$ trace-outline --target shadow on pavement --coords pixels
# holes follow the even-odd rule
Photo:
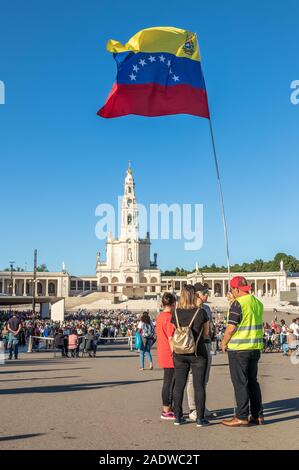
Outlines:
[[[134,358],[134,357],[138,358],[139,356],[133,354],[132,352],[131,354],[127,355],[101,355],[96,357],[96,359],[109,358],[109,359],[130,358]],[[85,357],[88,358],[88,356]]]
[[[264,413],[266,424],[273,424],[279,422],[293,420],[299,418],[298,414],[293,415],[274,419],[268,419],[269,417],[294,412],[298,413],[299,407],[299,397],[295,397],[297,398],[292,398],[281,400],[274,401],[264,404]],[[222,419],[226,417],[231,417],[234,413],[234,408],[225,408],[227,409],[212,410],[217,413],[218,417]]]
[[[0,435],[0,442],[25,439],[34,437],[41,436],[45,435],[45,433],[37,433],[35,434],[29,434],[19,435],[11,436],[7,436],[1,437]]]
[[[61,365],[68,364],[68,365],[72,364],[71,359],[72,361],[72,357],[67,359],[59,357],[56,358],[52,357],[54,358],[43,359],[23,360],[18,360],[17,363],[11,362],[6,362],[5,366],[7,367],[11,366],[16,367],[16,365],[21,366],[25,366],[29,365],[30,366],[34,365],[43,366],[50,365],[48,366]]]
[[[0,370],[0,378],[2,374],[11,374],[30,373],[35,373],[46,372],[57,371],[56,367],[55,369],[35,369],[11,370]],[[77,370],[88,370],[91,368],[89,367],[79,367],[75,368],[63,368],[63,371],[67,371],[68,370],[72,371]]]
[[[101,382],[76,384],[62,385],[54,385],[42,387],[29,387],[16,389],[12,389],[0,390],[0,395],[32,394],[37,393],[59,393],[66,392],[85,391],[97,389],[124,386],[129,385],[133,385],[151,382],[162,381],[162,379],[153,379],[151,380],[122,381],[108,382]]]
[[[6,379],[0,380],[0,384],[6,382],[13,382],[26,381],[30,381],[43,380],[41,381],[48,380],[63,379],[80,378],[80,376],[55,376],[53,377],[39,377],[29,378],[11,379]]]

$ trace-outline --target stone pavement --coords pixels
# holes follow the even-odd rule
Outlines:
[[[162,370],[140,371],[136,352],[131,353],[125,345],[109,345],[101,347],[96,359],[83,358],[71,359],[53,358],[53,353],[42,353],[22,354],[20,360],[8,362],[0,367],[1,418],[0,425],[0,449],[158,449],[299,449],[299,365],[292,365],[290,360],[278,353],[263,354],[260,365],[260,382],[262,387],[267,425],[260,427],[229,429],[222,426],[219,419],[213,420],[210,428],[197,428],[193,422],[177,428],[170,422],[161,422],[160,417],[160,395],[162,384]],[[208,393],[208,406],[218,411],[221,418],[232,416],[233,394],[229,376],[226,354],[219,354],[214,359]]]

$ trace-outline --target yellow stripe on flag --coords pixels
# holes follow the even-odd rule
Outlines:
[[[130,38],[128,42],[124,45],[117,41],[113,40],[109,40],[107,44],[107,50],[112,53],[119,53],[128,51],[132,51],[136,53],[143,52],[161,52],[170,53],[180,57],[188,58],[196,61],[200,61],[200,54],[196,34],[185,30],[172,27],[152,27],[140,31]]]

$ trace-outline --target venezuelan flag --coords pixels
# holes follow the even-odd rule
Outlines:
[[[171,27],[154,27],[138,31],[125,45],[111,39],[107,44],[107,50],[113,54],[117,64],[117,78],[104,106],[97,113],[100,117],[111,118],[131,114],[147,116],[157,116],[175,114],[189,114],[209,118],[208,102],[204,79],[201,67],[200,57],[196,34],[185,30]]]

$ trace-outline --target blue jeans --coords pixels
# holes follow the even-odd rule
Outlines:
[[[19,341],[17,336],[14,336],[11,332],[9,335],[9,359],[12,359],[13,353],[16,360],[18,357],[18,347]]]
[[[287,335],[283,333],[281,333],[280,336],[280,347],[283,351],[284,350],[284,346],[283,345],[287,343]]]
[[[140,368],[144,368],[144,361],[145,355],[146,355],[150,363],[152,363],[152,356],[150,351],[151,349],[152,344],[151,340],[147,340],[145,346],[143,343],[142,346],[140,349]]]

